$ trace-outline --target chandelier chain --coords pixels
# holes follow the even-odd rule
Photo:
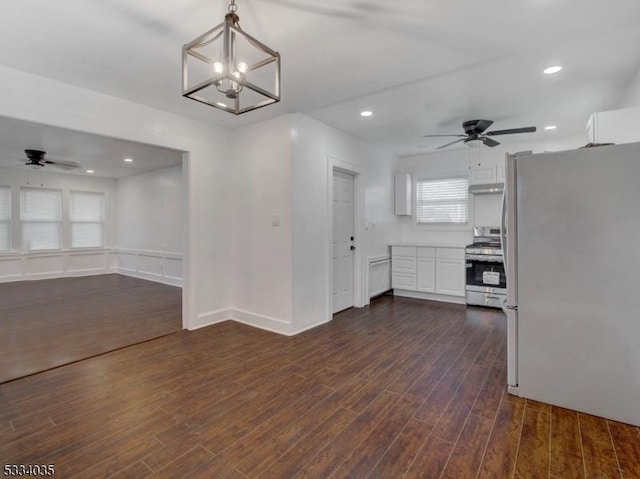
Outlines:
[[[237,10],[237,5],[235,4],[235,0],[231,0],[231,1],[228,7],[228,11],[232,13],[235,13]]]

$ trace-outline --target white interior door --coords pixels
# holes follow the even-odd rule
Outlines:
[[[354,251],[355,247],[354,234],[354,177],[349,174],[334,170],[333,175],[333,240],[332,249],[333,289],[332,294],[333,313],[341,311],[354,305]]]

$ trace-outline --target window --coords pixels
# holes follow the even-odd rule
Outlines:
[[[9,187],[0,186],[0,251],[9,251],[11,247],[11,193],[11,188]]]
[[[62,192],[58,190],[23,188],[21,192],[21,215],[23,247],[28,250],[42,250],[61,249],[62,196]]]
[[[104,242],[103,230],[104,216],[104,193],[98,193],[70,191],[70,216],[71,248],[103,247]]]
[[[468,178],[448,178],[444,179],[421,181],[417,181],[416,215],[418,224],[440,224],[444,223],[453,224],[464,224],[468,222]]]

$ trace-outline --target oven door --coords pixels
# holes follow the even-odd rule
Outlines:
[[[501,256],[481,255],[466,255],[466,285],[487,288],[493,288],[506,289],[506,278],[504,266]]]

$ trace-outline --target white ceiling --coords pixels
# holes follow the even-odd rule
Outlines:
[[[86,169],[94,170],[93,176],[112,178],[119,178],[137,174],[147,171],[181,164],[182,153],[175,150],[112,138],[13,119],[0,116],[0,167],[25,168],[25,148],[46,151],[46,160],[57,161],[74,161],[82,167],[72,170],[64,170],[51,165],[45,166],[46,172],[72,174],[87,176]],[[133,162],[124,162],[125,158],[133,159]]]
[[[401,155],[430,151],[444,141],[422,139],[423,133],[460,133],[462,120],[482,118],[495,120],[495,129],[558,124],[556,132],[537,132],[532,139],[550,135],[572,135],[582,132],[590,113],[618,107],[640,66],[640,4],[639,0],[359,0],[237,0],[242,28],[282,54],[283,102],[237,117],[181,97],[181,46],[221,21],[228,5],[224,0],[176,0],[159,2],[147,0],[22,0],[4,3],[0,20],[1,64],[231,128],[252,123],[287,112],[302,112],[380,147]],[[564,65],[562,73],[548,78],[541,70],[552,63]],[[375,114],[366,120],[357,114],[365,107]]]

